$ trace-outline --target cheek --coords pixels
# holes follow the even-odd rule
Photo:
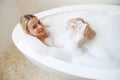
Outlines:
[[[34,36],[38,35],[37,34],[37,30],[30,30],[30,34]]]

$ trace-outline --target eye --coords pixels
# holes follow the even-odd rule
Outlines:
[[[38,20],[38,24],[41,24],[40,20],[39,22]]]
[[[33,26],[33,29],[37,28],[37,24]]]

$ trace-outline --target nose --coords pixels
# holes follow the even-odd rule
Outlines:
[[[38,24],[38,28],[41,29],[42,29],[42,26]]]
[[[42,31],[43,29],[42,25],[38,25],[38,30]]]

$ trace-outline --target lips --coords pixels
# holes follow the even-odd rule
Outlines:
[[[45,30],[42,28],[38,30],[40,31],[38,32],[43,32]]]

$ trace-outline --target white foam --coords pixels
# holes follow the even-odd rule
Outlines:
[[[120,57],[120,53],[119,55],[120,49],[119,50],[120,42],[120,36],[119,38],[120,31],[119,31],[120,29],[119,24],[120,26],[119,20],[120,22],[120,13],[119,15],[114,14],[110,14],[108,15],[109,12],[106,13],[106,11],[101,12],[97,11],[87,11],[83,10],[85,11],[80,11],[64,13],[59,14],[50,16],[45,18],[43,18],[43,22],[48,25],[50,25],[51,28],[50,28],[53,33],[52,34],[54,39],[54,43],[58,46],[64,47],[66,50],[71,52],[70,55],[72,55],[72,62],[78,65],[82,65],[83,64],[97,67],[108,68],[114,68],[119,67],[120,61],[119,63]],[[92,29],[96,31],[96,36],[93,40],[86,43],[85,45],[88,46],[87,49],[87,53],[81,51],[81,49],[77,48],[76,49],[76,44],[74,43],[75,37],[65,28],[68,28],[68,24],[66,24],[68,20],[76,17],[80,17],[84,19],[85,21],[89,23]],[[86,55],[80,55],[82,54],[88,54]],[[115,13],[117,13],[116,11]]]

